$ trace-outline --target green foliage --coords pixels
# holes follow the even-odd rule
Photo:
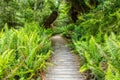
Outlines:
[[[119,46],[120,40],[119,35],[120,37],[120,31],[119,33],[120,28],[119,21],[120,21],[119,17],[120,13],[120,7],[119,9],[120,4],[117,2],[120,0],[106,0],[101,3],[103,4],[98,5],[98,7],[92,10],[91,11],[91,12],[85,14],[81,14],[79,17],[79,19],[74,27],[72,31],[73,32],[70,36],[72,37],[72,41],[74,46],[74,49],[77,51],[78,55],[84,59],[84,62],[80,68],[80,72],[90,71],[94,76],[97,80],[119,80],[120,76],[120,70],[119,66],[120,62],[119,57],[120,57],[119,52],[120,48]],[[118,6],[115,6],[116,5]]]
[[[109,64],[108,67],[106,74],[105,80],[119,80],[120,76],[120,74],[119,70],[114,67],[113,65]]]
[[[103,1],[105,2],[99,5],[98,6],[96,9],[91,10],[91,12],[85,14],[85,13],[80,15],[79,18],[79,19],[76,24],[76,27],[74,24],[75,29],[74,27],[73,33],[74,32],[71,36],[72,36],[74,40],[86,40],[86,41],[90,39],[91,35],[97,37],[96,39],[98,38],[97,42],[104,42],[104,39],[102,37],[105,33],[109,35],[112,31],[113,32],[117,35],[119,35],[120,34],[119,32],[120,28],[119,25],[120,27],[119,22],[120,24],[119,20],[120,22],[119,18],[120,12],[119,14],[120,8],[116,7],[116,8],[113,8],[114,7],[114,5],[118,5],[119,6],[117,3],[117,1],[109,0],[110,1],[105,0],[107,1]],[[106,5],[108,4],[111,6]],[[112,9],[110,8],[112,8],[114,9],[110,10]]]
[[[48,62],[47,64],[46,59],[47,61],[50,56],[51,52],[51,46],[50,39],[49,39],[51,35],[49,32],[39,27],[39,25],[35,23],[31,23],[31,24],[26,23],[24,27],[18,30],[12,29],[8,29],[7,24],[5,27],[5,31],[0,32],[0,79],[7,79],[11,80],[16,79],[32,79],[34,77],[39,77],[38,75],[40,74],[39,71],[46,70]]]
[[[72,30],[74,29],[74,24],[72,24],[68,26],[63,26],[55,28],[54,33],[55,34],[60,34],[60,33],[65,36],[68,37],[69,37],[73,34]]]
[[[104,39],[105,40],[104,44],[102,43],[103,44],[99,44],[97,43],[95,38],[94,37],[90,37],[92,38],[88,41],[80,41],[82,40],[77,41],[73,41],[76,51],[80,54],[79,55],[84,57],[85,61],[85,62],[81,68],[80,69],[81,72],[83,72],[87,70],[91,70],[92,74],[94,74],[97,79],[100,80],[118,80],[120,77],[119,78],[120,74],[120,67],[119,67],[120,62],[119,57],[120,57],[119,53],[120,55],[119,51],[120,53],[119,49],[120,51],[119,43],[120,43],[118,39],[117,38],[114,33],[111,33],[111,35],[109,38],[106,34],[105,36]],[[103,64],[103,62],[105,63],[107,64]]]
[[[100,63],[102,60],[103,55],[101,49],[100,50],[98,46],[97,48],[98,45],[93,37],[90,37],[92,38],[88,41],[90,42],[84,41],[76,41],[78,42],[73,41],[73,42],[75,46],[75,48],[79,54],[79,55],[84,57],[85,59],[85,63],[80,69],[81,72],[83,72],[87,70],[91,70],[94,75],[99,79],[102,80],[105,74],[103,70],[102,72],[102,69],[100,65]]]
[[[11,80],[19,79],[22,80],[30,80],[33,78],[37,79],[40,73],[39,71],[45,71],[49,63],[45,61],[47,61],[51,54],[51,46],[50,39],[49,39],[52,33],[56,34],[61,33],[72,41],[75,49],[80,57],[84,58],[84,62],[80,69],[80,72],[89,71],[92,73],[97,80],[119,80],[120,78],[120,43],[120,26],[120,4],[120,0],[96,0],[94,1],[98,1],[99,5],[94,5],[89,4],[90,0],[72,0],[68,1],[60,0],[2,0],[0,3],[0,26],[1,30],[0,35],[0,79]],[[45,21],[45,20],[50,14],[53,10],[54,10],[58,11],[59,15],[58,19],[54,22],[60,27],[53,29],[55,31],[52,31],[49,29],[46,30],[41,27]],[[74,5],[84,6],[84,4],[87,9],[89,9],[88,13],[79,13],[77,22],[73,24],[71,21],[69,15],[69,10],[71,6],[71,5],[75,4]],[[15,28],[8,29],[11,27],[16,27],[19,29],[13,29]],[[5,25],[7,23],[8,25],[9,26]],[[21,28],[18,26],[22,26]],[[3,28],[4,25],[6,26]],[[74,3],[77,2],[77,4]],[[84,9],[83,12],[85,12]],[[34,23],[31,22],[36,22]]]
[[[42,0],[12,0],[6,1],[2,0],[0,4],[0,25],[1,23],[0,27],[3,28],[6,22],[9,26],[10,27],[23,26],[25,22],[30,22],[34,21],[35,22],[39,22],[40,26],[42,25],[45,20],[45,19],[49,14],[50,16],[51,10],[54,10],[50,8],[52,7],[55,8],[59,6],[57,5],[56,4],[58,3],[55,3],[55,1],[53,0],[51,0],[53,3],[54,1],[54,5],[50,4],[50,2],[49,4],[50,0],[44,0],[46,1]],[[59,4],[60,2],[58,1]],[[55,4],[56,6],[54,6]]]
[[[59,15],[56,22],[60,24],[58,24],[59,27],[64,26],[68,25],[67,24],[70,20],[69,14],[69,10],[71,6],[70,3],[68,3],[64,1],[62,1],[59,7]]]

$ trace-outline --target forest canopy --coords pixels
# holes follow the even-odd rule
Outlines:
[[[72,20],[74,23],[78,19],[77,16],[79,14],[82,12],[83,13],[90,11],[90,9],[96,8],[95,7],[99,4],[103,2],[100,0],[2,0],[0,4],[0,10],[1,8],[0,15],[1,18],[0,19],[1,27],[3,27],[6,22],[9,26],[21,26],[25,23],[23,22],[28,22],[35,21],[41,23],[39,24],[44,24],[44,23],[48,17],[49,17],[51,13],[52,14],[53,11],[57,11],[57,13],[61,14],[63,13],[59,13],[63,11],[70,16]],[[63,5],[64,9],[61,10],[61,9]],[[51,21],[52,23],[54,20],[54,18],[53,21],[52,20],[51,18]],[[55,14],[52,15],[54,16]],[[56,18],[58,17],[57,15]],[[52,17],[53,19],[54,17],[53,17]],[[64,11],[65,10],[67,11]]]

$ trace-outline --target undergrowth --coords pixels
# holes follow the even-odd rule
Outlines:
[[[49,58],[51,54],[51,41],[50,43],[51,30],[46,30],[42,28],[41,28],[35,23],[25,23],[25,26],[23,28],[17,29],[8,29],[8,27],[6,24],[5,29],[3,29],[0,33],[0,79],[9,80],[25,80],[38,79],[40,80],[41,76],[41,71],[45,71],[49,63],[47,61]]]

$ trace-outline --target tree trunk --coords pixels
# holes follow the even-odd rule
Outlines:
[[[57,11],[53,11],[50,15],[46,20],[44,23],[45,28],[50,28],[52,23],[56,20],[58,16],[58,12]]]
[[[67,0],[71,3],[71,7],[69,11],[69,14],[73,22],[75,23],[78,19],[77,15],[82,12],[83,13],[89,12],[90,8],[91,7],[87,6],[84,0]],[[98,1],[96,0],[89,0],[90,5],[94,6],[98,5]]]

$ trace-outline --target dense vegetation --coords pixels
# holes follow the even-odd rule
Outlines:
[[[5,26],[5,30],[0,32],[0,79],[10,80],[17,79],[25,80],[26,79],[32,79],[34,76],[34,79],[40,78],[41,75],[42,77],[42,71],[46,69],[47,64],[46,60],[48,60],[50,56],[51,52],[51,43],[49,38],[50,36],[51,35],[47,33],[49,32],[41,28],[37,25],[34,23],[30,23],[32,24],[25,23],[25,27],[18,30],[14,29],[8,29],[7,25]]]
[[[71,41],[71,46],[73,49],[81,58],[80,72],[87,73],[87,80],[93,79],[94,80],[119,80],[120,78],[120,42],[120,0],[1,0],[0,5],[0,30],[1,28],[0,37],[0,79],[10,80],[14,80],[18,79],[22,80],[31,79],[36,79],[40,80],[41,79],[43,75],[45,70],[47,70],[48,62],[49,56],[50,58],[52,48],[51,47],[50,37],[54,34],[56,34],[61,33]],[[54,27],[53,29],[49,29],[47,28],[52,28],[50,27]]]
[[[119,0],[107,0],[102,3],[96,8],[92,10],[88,13],[82,14],[83,15],[79,16],[79,19],[76,24],[75,26],[74,24],[66,27],[68,27],[68,29],[65,34],[70,35],[74,46],[74,48],[78,53],[80,56],[82,60],[82,63],[80,68],[80,72],[83,72],[90,73],[87,78],[89,80],[91,76],[91,78],[99,80],[119,80],[120,78],[120,69],[119,67],[120,61],[119,57],[120,53],[119,54],[120,47],[119,42],[120,44],[120,31],[119,33],[120,27],[120,16],[120,4],[117,2],[120,2]],[[67,31],[70,30],[70,32]]]

